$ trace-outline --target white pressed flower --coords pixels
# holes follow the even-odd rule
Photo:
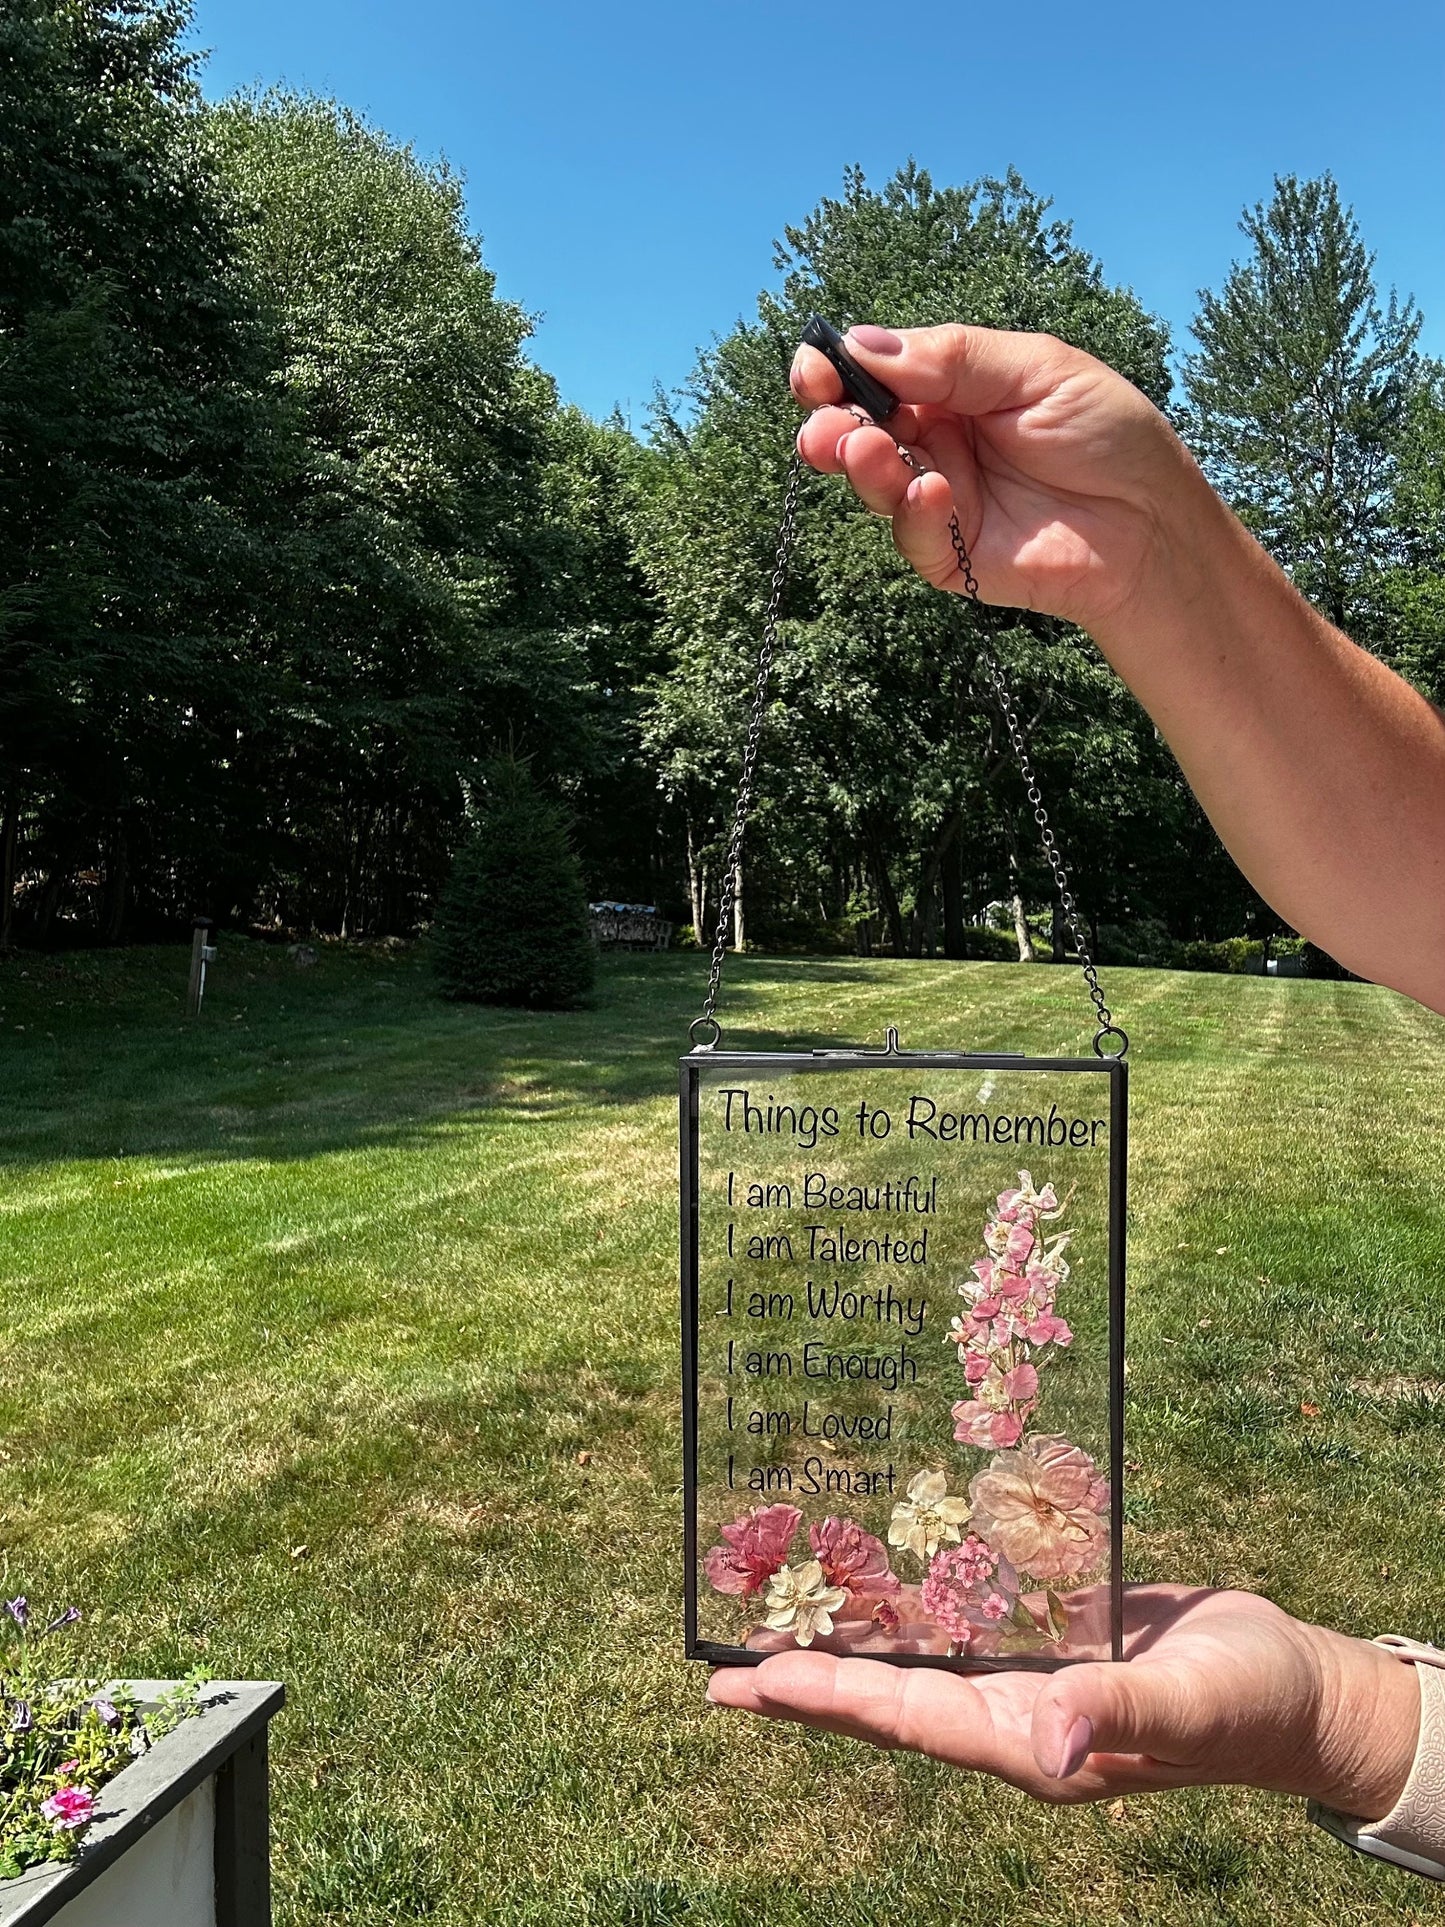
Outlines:
[[[888,1533],[889,1545],[906,1548],[921,1560],[930,1559],[942,1543],[959,1543],[961,1536],[960,1528],[968,1520],[970,1507],[967,1499],[947,1496],[947,1481],[944,1473],[925,1470],[914,1475],[907,1488],[907,1497],[895,1504]]]
[[[796,1568],[781,1567],[770,1579],[766,1596],[764,1624],[771,1630],[792,1632],[798,1645],[809,1646],[817,1634],[827,1635],[833,1631],[832,1614],[845,1606],[849,1596],[847,1588],[828,1586],[820,1561],[812,1560]]]

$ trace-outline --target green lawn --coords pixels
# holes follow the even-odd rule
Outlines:
[[[593,1011],[540,1017],[440,1005],[415,952],[331,952],[300,970],[281,951],[225,939],[202,1021],[180,1016],[187,957],[175,949],[0,964],[0,1262],[7,1338],[0,1352],[0,1541],[7,1587],[89,1609],[77,1657],[93,1671],[280,1676],[292,1699],[274,1734],[279,1921],[817,1926],[1445,1921],[1445,1904],[1426,1883],[1360,1862],[1306,1827],[1298,1804],[1231,1790],[1056,1813],[972,1777],[704,1709],[702,1670],[679,1659],[679,1498],[674,1195],[675,1059],[702,986],[698,957],[641,957],[607,969]],[[1245,1585],[1349,1628],[1445,1636],[1445,1217],[1440,1208],[1444,1022],[1371,987],[1114,971],[1107,987],[1134,1040],[1130,1361],[1131,1565],[1136,1574]],[[876,1041],[896,1021],[905,1045],[1078,1048],[1089,1036],[1076,974],[1045,967],[750,960],[733,970],[723,1012],[733,1042]]]

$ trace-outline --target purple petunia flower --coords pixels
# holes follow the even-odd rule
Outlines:
[[[80,1609],[73,1604],[47,1625],[44,1632],[48,1635],[77,1622],[81,1617]]]
[[[114,1730],[121,1725],[121,1716],[113,1701],[107,1696],[102,1694],[96,1697],[91,1703],[93,1709],[107,1728]]]
[[[33,1725],[33,1714],[30,1704],[23,1700],[16,1700],[11,1703],[10,1731],[14,1734],[23,1734],[30,1731]]]
[[[28,1611],[28,1599],[22,1595],[6,1602],[6,1608],[14,1621],[22,1630],[26,1628],[29,1616]]]

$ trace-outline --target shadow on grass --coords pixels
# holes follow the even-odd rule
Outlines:
[[[0,968],[0,1169],[18,1170],[60,1161],[180,1155],[197,1161],[305,1159],[351,1148],[420,1145],[441,1125],[489,1127],[597,1108],[645,1104],[672,1095],[689,1025],[702,1006],[707,960],[695,953],[606,959],[591,1006],[574,1011],[533,1011],[446,1002],[437,996],[420,951],[327,951],[303,970],[278,947],[223,937],[203,1013],[193,1021],[182,1014],[187,953],[175,948],[11,960]],[[732,964],[725,992],[728,1049],[835,1046],[847,1040],[836,1030],[786,1037],[756,1021],[784,989],[867,990],[870,967],[797,958]]]

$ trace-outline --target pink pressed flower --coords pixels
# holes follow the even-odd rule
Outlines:
[[[866,1532],[852,1520],[829,1517],[809,1528],[810,1545],[829,1587],[840,1587],[855,1595],[875,1595],[896,1592],[901,1583],[891,1570],[888,1552],[881,1540]]]
[[[1004,1393],[1011,1403],[1025,1403],[1036,1399],[1039,1383],[1037,1370],[1032,1364],[1025,1362],[1013,1367],[1004,1374],[1002,1384]]]
[[[1088,1454],[1061,1436],[1032,1436],[1017,1451],[1005,1452],[970,1483],[973,1525],[1015,1566],[1040,1581],[1073,1577],[1091,1570],[1104,1557],[1108,1538],[1108,1486]]]
[[[978,1299],[973,1305],[972,1314],[974,1320],[985,1323],[993,1319],[999,1314],[1001,1307],[999,1299],[995,1296]]]
[[[1035,1247],[1034,1231],[1028,1224],[1021,1223],[1010,1226],[1003,1254],[1010,1269],[1018,1269],[1028,1260]]]
[[[1018,1188],[1004,1191],[998,1195],[998,1217],[1008,1223],[1025,1215],[1049,1217],[1058,1214],[1058,1200],[1053,1183],[1046,1183],[1041,1191],[1035,1191],[1030,1173],[1023,1171],[1019,1172],[1020,1184]]]
[[[1024,1419],[1022,1415],[1013,1411],[1000,1411],[993,1415],[990,1443],[997,1448],[1004,1449],[1015,1445],[1023,1432]]]
[[[1023,1416],[1011,1411],[995,1409],[975,1399],[955,1404],[952,1409],[955,1426],[954,1438],[960,1442],[982,1448],[1005,1449],[1015,1444],[1023,1431]]]
[[[42,1816],[51,1822],[56,1831],[73,1830],[85,1826],[91,1820],[94,1808],[94,1795],[84,1787],[64,1787],[46,1799],[41,1806]],[[70,1762],[71,1767],[78,1763]]]
[[[1053,1344],[1064,1348],[1071,1343],[1073,1334],[1067,1323],[1051,1311],[1044,1311],[1026,1326],[1024,1334],[1030,1343],[1036,1345]]]
[[[922,1607],[944,1630],[955,1644],[976,1652],[996,1650],[998,1642],[997,1623],[1009,1613],[1017,1596],[1017,1576],[1011,1565],[975,1534],[971,1533],[959,1545],[939,1551],[932,1560],[919,1594]]]
[[[896,1633],[901,1622],[898,1610],[890,1598],[879,1598],[873,1609],[871,1616],[872,1622],[878,1625],[885,1633],[892,1634]]]
[[[987,1257],[974,1263],[972,1270],[976,1279],[986,1292],[992,1288],[996,1266],[996,1261],[991,1257]]]
[[[801,1510],[790,1505],[779,1504],[756,1509],[720,1529],[725,1544],[710,1549],[703,1565],[709,1582],[719,1593],[748,1597],[762,1590],[779,1568],[785,1565],[789,1549],[802,1518]]]
[[[987,1374],[989,1370],[988,1360],[981,1354],[974,1352],[968,1355],[964,1362],[964,1372],[967,1383],[977,1385]]]
[[[1029,1280],[1022,1276],[1012,1273],[1006,1273],[1001,1275],[997,1282],[997,1296],[1004,1305],[1016,1306],[1030,1297],[1032,1288]]]

